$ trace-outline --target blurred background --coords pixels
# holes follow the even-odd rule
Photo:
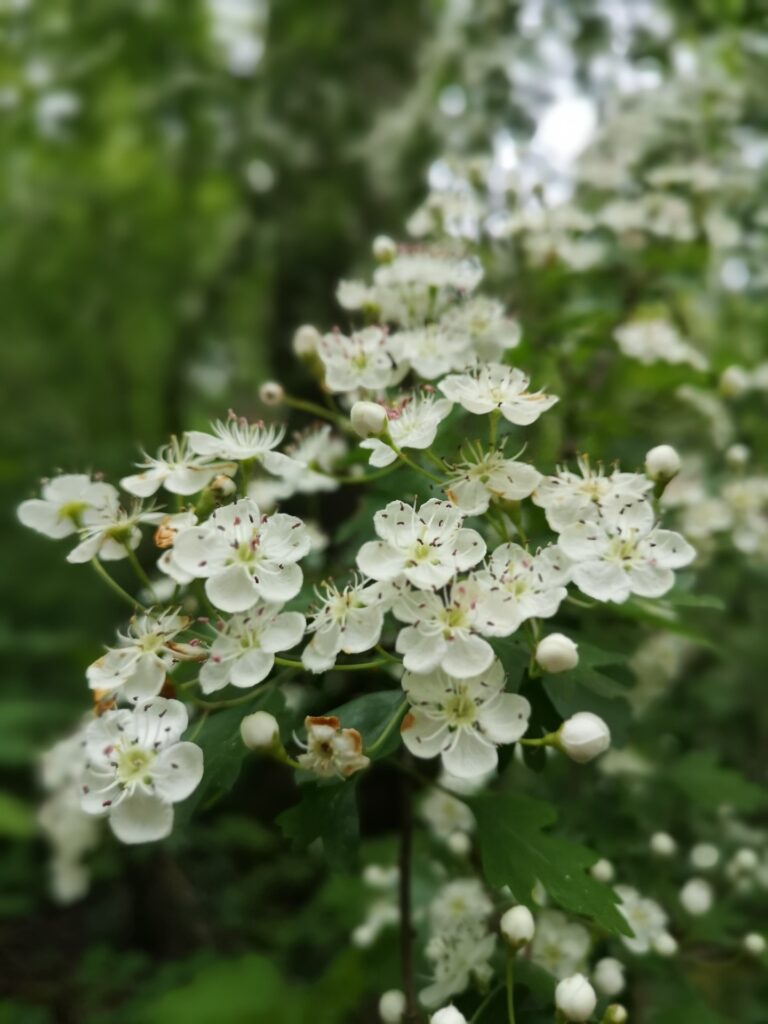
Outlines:
[[[143,445],[150,452],[172,432],[199,426],[232,407],[245,416],[256,412],[258,383],[274,375],[299,392],[306,386],[291,354],[290,337],[301,322],[329,328],[340,316],[333,294],[337,280],[367,266],[374,234],[397,233],[426,193],[426,170],[448,146],[467,152],[503,147],[504,137],[538,138],[556,162],[584,148],[599,113],[598,103],[556,109],[563,39],[547,27],[553,5],[542,2],[313,0],[0,0],[0,285],[2,378],[0,476],[0,649],[3,667],[0,743],[0,1024],[247,1021],[369,1020],[375,1003],[359,952],[342,944],[329,970],[322,914],[332,914],[337,937],[355,923],[343,917],[359,879],[340,876],[325,883],[318,905],[314,877],[303,858],[286,854],[274,864],[275,838],[255,821],[225,813],[174,840],[182,851],[109,849],[101,855],[91,896],[72,907],[57,907],[48,897],[45,850],[37,834],[35,760],[40,749],[66,731],[83,706],[83,669],[93,658],[94,637],[110,637],[123,611],[94,584],[87,567],[73,567],[15,521],[14,508],[51,471],[102,471],[112,479],[125,473]],[[765,5],[747,0],[700,0],[667,4],[585,1],[569,4],[568,75],[588,97],[594,60],[605,55],[612,89],[630,69],[652,76],[675,60],[670,38],[702,49],[711,38],[731,47],[735,78],[745,75],[739,33],[761,25]],[[743,348],[764,352],[765,315],[741,305],[736,316]],[[217,1018],[223,991],[243,1002]],[[756,665],[761,642],[754,629],[744,638]],[[279,970],[300,978],[288,994]],[[630,44],[643,50],[640,65],[628,61]],[[627,78],[627,93],[649,84]],[[241,785],[239,806],[247,806],[250,791]],[[269,948],[273,964],[252,952]]]

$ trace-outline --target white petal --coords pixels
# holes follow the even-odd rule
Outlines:
[[[172,830],[174,813],[172,806],[137,789],[133,794],[127,797],[110,813],[109,822],[116,837],[126,844],[135,844],[160,840],[168,836]]]
[[[403,552],[384,541],[372,541],[364,543],[358,553],[356,561],[358,566],[367,576],[377,580],[387,580],[394,579],[402,573],[405,563],[405,557]]]
[[[477,636],[471,635],[466,637],[455,637],[447,643],[445,655],[441,660],[443,669],[450,675],[456,678],[462,679],[477,675],[488,669],[494,659],[494,651],[488,642]]]
[[[289,650],[301,641],[306,627],[306,621],[303,615],[297,612],[286,612],[277,615],[273,622],[266,625],[262,632],[261,639],[262,648],[266,651],[272,653]]]
[[[527,731],[531,710],[529,702],[520,695],[508,693],[502,693],[497,699],[491,702],[489,706],[481,709],[479,716],[479,720],[488,738],[497,744],[507,744],[517,741]]]
[[[184,741],[167,748],[161,752],[152,766],[152,777],[157,794],[162,800],[173,803],[186,799],[199,784],[203,776],[203,753],[200,747],[193,743]]]
[[[368,650],[377,644],[380,638],[383,625],[383,610],[379,607],[368,607],[370,608],[352,609],[346,617],[342,640],[345,653],[360,653]]]
[[[685,539],[682,535],[673,531],[658,529],[651,533],[646,541],[649,551],[660,567],[672,569],[682,568],[692,562],[696,555],[696,551]]]
[[[618,564],[596,561],[577,564],[573,570],[573,580],[582,592],[589,596],[601,601],[613,601],[617,603],[622,603],[629,597],[630,589],[626,574]]]
[[[23,525],[53,539],[63,538],[75,532],[77,528],[74,522],[68,517],[60,517],[57,507],[50,502],[39,499],[31,499],[21,503],[17,510],[17,516]]]
[[[583,561],[597,559],[607,551],[609,546],[609,539],[605,530],[597,523],[588,521],[573,523],[561,531],[557,544],[568,557],[576,561]]]
[[[486,552],[486,545],[479,533],[471,529],[459,529],[454,547],[457,569],[464,571],[476,565],[484,556]]]
[[[100,537],[97,535],[79,543],[67,556],[66,561],[72,564],[81,564],[92,560],[98,552],[101,541]]]
[[[282,604],[295,596],[301,588],[303,580],[303,573],[299,566],[292,563],[278,564],[264,561],[257,569],[257,591],[265,600]]]
[[[360,448],[370,450],[369,465],[376,468],[383,468],[390,465],[396,460],[397,456],[394,450],[388,445],[376,438],[371,438],[365,440],[360,443]]]
[[[179,531],[174,540],[173,550],[175,563],[185,572],[197,577],[204,578],[220,571],[231,550],[224,539],[213,530],[205,526],[200,527],[190,527]]]
[[[274,654],[260,650],[249,650],[233,662],[230,669],[230,680],[233,685],[242,688],[246,688],[258,684],[268,676],[274,664]]]
[[[199,431],[187,431],[185,435],[192,451],[198,455],[212,457],[221,456],[223,449],[223,443],[221,439],[213,435]]]
[[[428,758],[437,756],[448,744],[450,737],[447,725],[444,720],[436,721],[426,715],[418,708],[411,708],[401,726],[401,733],[403,741],[408,750],[417,757]]]
[[[442,761],[446,770],[456,777],[466,779],[475,778],[486,774],[494,769],[498,763],[498,754],[495,746],[485,740],[472,729],[460,728],[451,748],[442,755]]]
[[[145,498],[154,495],[163,482],[166,475],[166,470],[159,468],[153,468],[140,473],[124,477],[120,481],[121,487],[129,493],[140,498]]]
[[[205,586],[206,595],[215,607],[227,612],[242,612],[252,607],[258,599],[259,591],[247,568],[240,564],[234,564],[207,579]]]
[[[410,671],[418,673],[426,673],[439,666],[446,649],[446,642],[441,636],[430,636],[422,633],[415,627],[410,626],[401,630],[397,637],[396,646],[396,651],[404,656],[403,661],[405,667]]]
[[[674,585],[675,578],[672,570],[658,566],[646,565],[629,568],[627,573],[628,581],[632,592],[641,596],[651,598],[658,598],[668,592]]]

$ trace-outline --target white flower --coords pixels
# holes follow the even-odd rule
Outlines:
[[[552,529],[559,531],[581,520],[593,520],[599,517],[601,502],[611,503],[620,499],[627,503],[642,500],[647,491],[652,487],[652,482],[642,474],[622,472],[616,469],[606,476],[601,465],[591,466],[588,456],[580,456],[577,461],[579,474],[560,467],[556,475],[544,478],[537,487],[533,495],[533,502],[544,509],[548,523]]]
[[[447,842],[453,835],[471,833],[475,830],[475,819],[473,813],[465,802],[435,786],[421,802],[420,811],[421,816],[435,837]]]
[[[198,578],[206,578],[205,591],[214,606],[228,612],[248,611],[260,598],[269,602],[284,602],[295,596],[301,588],[303,576],[297,562],[309,552],[310,540],[302,520],[279,512],[271,516],[262,516],[257,505],[249,499],[242,499],[232,504],[217,509],[204,524],[180,531],[174,541],[174,559],[181,569]]]
[[[496,300],[483,296],[478,296],[469,299],[464,303],[451,306],[441,319],[441,326],[449,337],[454,336],[467,340],[471,348],[482,362],[491,362],[499,360],[507,350],[514,348],[519,344],[522,333],[518,322],[506,316],[503,305]]]
[[[432,320],[459,297],[474,291],[482,278],[483,270],[476,258],[456,258],[453,254],[420,249],[400,250],[393,260],[376,268],[373,277],[373,285],[369,290],[357,283],[354,296],[350,281],[346,283],[343,305],[349,307],[354,299],[354,309],[367,305],[377,307],[383,321],[405,325],[420,324]]]
[[[530,425],[558,401],[557,397],[538,392],[528,392],[529,379],[521,370],[496,363],[489,363],[469,372],[446,377],[438,386],[449,399],[460,404],[470,413],[486,414],[498,409],[508,421],[517,425]]]
[[[589,933],[583,925],[568,919],[561,911],[546,909],[537,916],[536,930],[531,949],[532,960],[541,967],[557,978],[564,978],[583,966],[590,950],[591,942]]]
[[[343,439],[333,435],[331,425],[323,425],[306,431],[296,436],[296,440],[285,450],[290,461],[275,471],[289,483],[292,493],[311,494],[336,490],[339,485],[333,474],[334,470],[338,463],[346,454],[347,446]]]
[[[569,1022],[587,1022],[591,1017],[597,1004],[597,996],[591,985],[584,975],[577,974],[560,981],[555,990],[555,1003],[557,1008]]]
[[[569,758],[578,763],[586,763],[594,759],[608,749],[611,739],[609,728],[605,722],[598,716],[590,712],[578,712],[565,721],[558,732],[558,746]]]
[[[464,991],[473,976],[487,983],[492,973],[489,962],[493,955],[496,944],[496,935],[487,932],[478,934],[479,929],[463,928],[455,931],[442,933],[433,937],[426,946],[425,954],[432,966],[433,982],[419,992],[420,1001],[428,1008],[442,1004],[447,999]]]
[[[440,1009],[430,1016],[430,1024],[467,1024],[467,1019],[456,1007],[451,1004]]]
[[[652,945],[653,951],[660,956],[667,957],[672,957],[678,952],[679,946],[678,941],[668,932],[664,931],[653,940]]]
[[[533,467],[528,464],[505,458],[502,448],[486,452],[478,445],[467,445],[461,454],[466,456],[465,460],[452,466],[446,492],[448,499],[467,515],[479,515],[487,511],[491,500],[518,501],[531,495],[542,479],[541,474]]]
[[[622,962],[612,957],[603,957],[595,966],[593,974],[595,986],[602,996],[611,998],[621,993],[625,987],[625,968]]]
[[[644,597],[653,598],[662,596],[674,586],[674,570],[688,565],[695,558],[695,551],[681,535],[655,526],[651,507],[644,501],[622,507],[617,512],[605,513],[598,522],[580,521],[564,528],[559,536],[559,546],[574,563],[571,578],[584,593],[600,601],[625,602],[632,593]]]
[[[716,845],[709,843],[697,843],[690,851],[689,858],[691,865],[698,870],[709,870],[715,867],[720,860],[720,852]]]
[[[680,890],[679,899],[682,906],[690,916],[701,916],[709,912],[713,904],[713,890],[709,882],[701,878],[690,878]]]
[[[478,589],[479,603],[486,620],[484,632],[488,635],[506,636],[518,629],[521,623],[531,618],[549,618],[555,615],[560,605],[567,595],[566,585],[570,572],[569,563],[558,546],[550,545],[533,555],[518,544],[508,543],[497,547],[490,557],[487,568],[475,572],[472,577]]]
[[[666,933],[667,915],[658,903],[651,899],[642,897],[636,889],[625,885],[619,885],[614,888],[622,901],[618,908],[634,934],[630,937],[622,935],[621,940],[627,949],[636,954],[645,954],[652,948],[660,937]]]
[[[366,439],[380,435],[383,431],[387,424],[387,412],[384,406],[376,402],[364,401],[358,401],[353,404],[350,413],[350,421],[353,428],[359,436]]]
[[[645,458],[645,469],[648,476],[655,481],[668,481],[680,471],[682,465],[680,456],[676,449],[670,445],[665,444],[654,447],[647,452]]]
[[[262,422],[250,423],[243,417],[238,417],[231,413],[227,421],[217,421],[211,424],[212,432],[188,431],[186,437],[191,450],[202,457],[239,461],[255,461],[263,465],[268,472],[279,474],[284,471],[290,471],[290,458],[273,450],[282,441],[285,431],[283,427],[267,426]]]
[[[660,318],[644,318],[628,322],[615,329],[613,336],[623,354],[644,364],[648,365],[658,362],[665,362],[671,364],[687,364],[698,370],[706,370],[709,364],[705,356],[683,339],[675,326],[668,321]]]
[[[90,665],[86,672],[89,688],[113,694],[116,690],[128,700],[134,702],[156,696],[162,688],[167,673],[171,671],[178,661],[201,657],[203,649],[192,644],[182,644],[174,642],[177,635],[189,625],[189,619],[175,610],[167,610],[157,614],[150,613],[134,615],[125,634],[118,634],[120,643]]]
[[[404,993],[400,990],[394,988],[383,993],[379,999],[378,1008],[379,1016],[383,1024],[401,1024],[406,1008],[406,999]]]
[[[473,360],[468,337],[448,332],[441,324],[429,323],[396,332],[390,336],[390,349],[394,358],[399,366],[409,366],[424,379],[432,380],[442,376],[452,370],[461,369]]]
[[[388,236],[382,235],[377,235],[372,242],[372,252],[375,259],[379,262],[387,262],[392,260],[397,254],[397,245],[393,239]]]
[[[478,532],[462,527],[463,515],[448,503],[437,499],[431,499],[417,509],[400,501],[391,502],[374,516],[374,527],[381,540],[364,543],[357,556],[357,563],[361,570],[372,578],[381,581],[405,579],[414,587],[426,589],[443,587],[459,572],[474,566],[485,554],[485,543]]]
[[[134,550],[140,545],[142,535],[139,527],[143,524],[157,524],[164,518],[164,514],[150,509],[143,509],[138,503],[130,510],[123,509],[114,498],[91,512],[84,520],[84,526],[80,531],[80,542],[67,556],[67,561],[76,564],[84,563],[96,557],[104,561],[114,561],[128,557],[129,551]]]
[[[552,633],[543,638],[537,645],[535,655],[537,664],[547,673],[557,673],[570,670],[577,666],[579,661],[578,648],[576,643],[568,637],[560,633]]]
[[[323,584],[324,590],[317,593],[322,603],[315,612],[307,631],[313,635],[301,656],[304,667],[315,674],[332,668],[339,653],[356,654],[369,650],[379,642],[383,625],[385,609],[380,587],[364,581],[356,581],[340,591],[332,581]]]
[[[488,622],[479,606],[477,586],[469,581],[455,583],[447,594],[407,590],[401,591],[393,606],[395,618],[409,624],[399,632],[395,649],[404,656],[404,667],[412,672],[427,673],[439,667],[453,677],[466,678],[487,670],[495,658],[492,646],[478,634],[488,633]]]
[[[358,389],[377,391],[395,382],[395,368],[389,345],[389,337],[384,329],[373,326],[346,336],[338,330],[324,335],[318,346],[318,352],[325,369],[325,384],[331,392],[349,392]]]
[[[244,717],[240,724],[240,732],[243,743],[248,749],[255,751],[266,751],[277,747],[280,737],[280,731],[278,722],[272,715],[264,711],[258,711]]]
[[[259,603],[246,612],[235,615],[225,623],[221,623],[217,628],[218,635],[211,645],[208,659],[200,671],[200,683],[203,693],[210,693],[221,689],[229,684],[243,689],[262,682],[273,669],[275,653],[289,650],[301,641],[306,624],[304,616],[297,612],[282,612],[281,605]]]
[[[766,950],[767,946],[766,940],[762,934],[754,932],[745,935],[742,941],[743,949],[752,956],[758,957],[762,957]]]
[[[320,333],[314,326],[305,324],[299,327],[295,332],[293,336],[292,343],[293,352],[298,358],[305,359],[311,357],[316,353],[321,337]]]
[[[433,899],[429,907],[429,920],[432,931],[452,931],[457,928],[478,925],[483,926],[493,909],[493,905],[479,879],[472,877],[461,877],[453,880],[444,885]]]
[[[510,908],[502,915],[499,927],[503,938],[514,950],[531,943],[535,933],[535,924],[532,912],[526,907],[521,905]]]
[[[401,735],[406,746],[416,757],[429,758],[440,755],[445,769],[460,778],[472,778],[492,770],[498,763],[497,746],[515,742],[526,732],[531,709],[527,700],[519,695],[505,692],[505,675],[501,663],[495,660],[486,672],[461,679],[452,678],[439,668],[423,676],[406,671],[401,682],[412,707],[401,724]]]
[[[41,498],[26,500],[19,505],[17,515],[23,525],[53,539],[59,539],[73,534],[92,521],[96,512],[105,507],[113,508],[118,502],[118,493],[112,485],[99,481],[94,481],[88,474],[63,474],[43,483]]]
[[[652,852],[658,856],[668,858],[674,856],[677,851],[677,844],[673,837],[665,832],[656,832],[651,835],[649,845]]]
[[[441,399],[428,391],[422,391],[400,398],[395,405],[385,408],[389,437],[398,448],[411,448],[422,450],[429,448],[434,442],[440,423],[451,413],[452,403],[447,399]],[[397,456],[392,446],[377,438],[369,438],[361,443],[360,447],[371,451],[369,464],[378,468],[384,467],[394,462]],[[359,405],[369,403],[355,403]]]
[[[236,467],[234,463],[208,461],[208,457],[189,453],[188,438],[177,439],[173,437],[170,443],[159,450],[156,458],[146,455],[143,463],[139,464],[141,472],[121,479],[120,484],[126,491],[137,497],[144,498],[154,495],[161,486],[171,493],[185,496],[195,494],[210,484],[217,475],[234,473]]]
[[[157,697],[130,710],[109,711],[89,724],[84,733],[87,762],[81,785],[81,804],[86,813],[108,816],[110,825],[116,837],[127,844],[160,840],[171,833],[174,818],[173,804],[188,797],[202,780],[203,758],[201,748],[190,742],[179,742],[188,724],[187,708],[180,702]]]
[[[307,733],[307,743],[301,745],[306,751],[296,758],[301,767],[321,777],[338,777],[345,778],[368,767],[370,760],[362,752],[363,747],[361,734],[354,728],[342,728],[339,719],[334,716],[307,716],[304,723]]]

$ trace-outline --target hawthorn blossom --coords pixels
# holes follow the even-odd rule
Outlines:
[[[257,504],[246,498],[215,510],[206,522],[180,531],[174,542],[174,559],[181,569],[197,578],[205,578],[205,591],[212,604],[225,612],[245,612],[260,599],[269,602],[284,602],[295,596],[301,588],[303,574],[297,562],[310,551],[310,539],[302,520],[282,513],[262,517]]]
[[[112,485],[93,479],[87,474],[63,474],[43,482],[41,497],[22,501],[17,510],[17,515],[23,525],[53,539],[59,539],[72,535],[89,523],[102,508],[117,505],[118,493]]]
[[[274,450],[284,437],[285,428],[272,425],[267,427],[263,422],[249,423],[246,418],[230,413],[228,420],[211,423],[212,432],[186,431],[186,438],[192,451],[202,457],[226,460],[256,462],[262,465],[269,472],[278,474],[292,470],[290,457]]]
[[[379,642],[383,626],[385,607],[380,586],[360,580],[347,585],[341,592],[333,581],[325,582],[318,596],[322,603],[312,617],[306,632],[313,634],[302,654],[302,662],[305,668],[314,673],[324,672],[333,667],[339,653],[356,654],[369,650]]]
[[[303,615],[295,611],[282,612],[280,604],[257,604],[247,612],[236,615],[217,626],[217,636],[211,645],[208,659],[200,670],[200,687],[205,694],[222,689],[228,684],[242,688],[253,686],[263,681],[272,670],[276,653],[289,650],[298,644],[304,633],[306,623]]]
[[[465,460],[451,466],[449,479],[445,489],[447,498],[466,515],[480,515],[487,511],[492,500],[509,501],[518,501],[531,495],[543,477],[533,466],[504,457],[503,447],[485,452],[480,445],[467,444],[461,453],[466,456]]]
[[[398,400],[396,404],[386,409],[389,435],[396,448],[412,448],[420,450],[428,449],[434,443],[440,423],[450,414],[454,404],[447,399],[439,398],[431,391],[422,391],[411,395],[404,396]],[[391,446],[378,438],[372,437],[361,442],[360,447],[371,451],[369,465],[380,468],[390,465],[396,460],[397,454]]]
[[[164,551],[157,562],[157,568],[172,580],[176,585],[184,585],[191,582],[195,576],[181,568],[176,559],[174,546],[176,537],[181,530],[197,525],[197,517],[194,512],[188,511],[164,516],[159,522],[154,539],[155,546]]]
[[[327,778],[338,777],[345,778],[368,767],[370,760],[362,752],[363,747],[362,738],[358,730],[351,728],[342,728],[339,719],[334,716],[307,716],[304,723],[307,733],[307,742],[301,744],[305,752],[299,755],[297,760],[301,767],[321,777]]]
[[[442,376],[450,371],[463,368],[473,359],[467,336],[449,332],[440,324],[435,322],[411,327],[397,332],[390,337],[390,348],[398,364],[410,367],[423,378],[432,380]]]
[[[395,382],[395,365],[390,351],[388,333],[380,327],[371,326],[347,336],[336,330],[323,336],[318,345],[318,353],[325,369],[325,384],[331,392],[349,392],[359,388],[376,391]]]
[[[566,585],[570,577],[570,563],[558,545],[551,545],[532,554],[518,544],[508,543],[495,548],[487,564],[487,568],[476,571],[471,577],[479,589],[479,599],[486,622],[486,635],[507,636],[516,631],[523,622],[532,618],[552,618],[567,595]]]
[[[467,835],[474,832],[476,825],[475,817],[469,807],[464,801],[434,786],[422,801],[420,807],[420,815],[436,838],[446,842],[457,833]]]
[[[293,493],[311,494],[336,490],[339,485],[333,474],[338,463],[347,454],[347,446],[343,438],[333,435],[331,425],[321,425],[296,435],[295,441],[287,448],[286,453],[291,461],[291,465],[281,470],[280,474],[291,486]]]
[[[156,525],[163,519],[164,513],[156,511],[151,508],[143,508],[138,502],[129,510],[122,508],[115,496],[99,508],[92,510],[84,520],[84,526],[79,532],[80,542],[67,556],[67,561],[74,564],[84,563],[96,557],[103,561],[115,561],[128,557],[129,553],[138,547],[142,538],[140,525]]]
[[[86,764],[81,783],[81,807],[89,814],[108,817],[110,826],[117,838],[128,844],[156,841],[171,833],[174,815],[173,804],[187,798],[201,782],[203,771],[203,753],[194,743],[180,741],[188,723],[187,710],[181,702],[156,697],[131,709],[109,710],[88,725],[84,733]]]
[[[461,679],[452,678],[438,668],[423,676],[406,671],[401,682],[412,707],[401,725],[402,738],[409,751],[417,757],[428,758],[440,755],[444,769],[460,778],[472,778],[494,769],[498,762],[497,746],[515,742],[526,732],[531,709],[528,701],[519,695],[505,692],[505,674],[500,661],[494,661],[487,671]]]
[[[157,614],[149,613],[137,614],[131,619],[126,634],[118,634],[119,646],[111,648],[87,668],[86,675],[90,689],[111,694],[118,692],[128,700],[134,702],[156,696],[162,688],[167,673],[173,669],[179,660],[193,659],[201,657],[201,648],[193,644],[176,643],[175,638],[189,625],[189,618],[172,609]]]
[[[440,382],[439,388],[449,399],[460,404],[470,413],[483,415],[498,410],[510,422],[517,425],[530,425],[557,402],[559,398],[540,392],[528,391],[529,379],[521,370],[496,363],[487,363],[462,374],[450,375]]]
[[[464,992],[473,977],[482,985],[487,984],[493,974],[490,964],[496,945],[496,934],[489,931],[488,920],[493,907],[480,882],[474,878],[460,878],[447,883],[432,900],[428,912],[431,935],[425,950],[426,959],[432,964],[432,982],[419,993],[420,1000],[428,1009],[443,1004],[453,996]]]
[[[660,317],[636,319],[620,325],[614,332],[613,336],[623,354],[646,365],[661,362],[672,364],[687,364],[698,370],[706,370],[709,364],[705,356],[683,339],[675,326],[670,322]]]
[[[414,673],[427,674],[440,667],[449,675],[458,679],[470,678],[478,673],[487,671],[494,659],[493,647],[479,634],[491,635],[487,618],[479,605],[478,586],[471,581],[456,582],[446,594],[401,589],[393,605],[393,613],[398,620],[407,624],[398,635],[395,649],[402,655],[405,668]]]
[[[466,570],[477,564],[486,552],[485,543],[477,531],[462,527],[463,515],[449,503],[436,499],[431,499],[418,508],[395,500],[374,515],[374,527],[381,540],[364,543],[357,556],[357,563],[361,570],[373,579],[384,581],[404,578],[416,588],[433,589],[446,585],[458,572]]]
[[[577,460],[578,473],[559,467],[556,474],[542,478],[532,495],[533,503],[544,509],[547,521],[552,529],[559,531],[580,520],[593,520],[599,518],[601,502],[621,499],[627,502],[642,500],[654,483],[644,474],[619,471],[616,467],[607,476],[601,464],[593,467],[587,455],[580,455]]]
[[[546,909],[537,914],[535,935],[531,944],[531,959],[539,966],[543,968],[556,978],[563,979],[584,967],[591,947],[590,935],[586,928],[579,923],[568,919],[560,910]]]
[[[185,496],[195,494],[210,484],[215,477],[222,474],[231,475],[237,469],[233,462],[209,462],[208,457],[189,452],[189,437],[183,437],[180,441],[174,436],[168,445],[160,448],[155,458],[145,454],[144,462],[138,465],[142,472],[122,478],[120,484],[129,493],[142,499],[154,495],[161,486],[171,493]]]
[[[617,908],[627,922],[634,936],[621,936],[621,940],[627,949],[636,954],[644,954],[650,951],[660,937],[666,934],[668,916],[661,906],[654,900],[644,897],[633,887],[626,885],[616,885],[615,890],[621,901]]]
[[[475,296],[462,303],[450,307],[441,319],[441,326],[449,337],[459,337],[467,340],[470,349],[482,362],[493,362],[499,360],[507,350],[517,347],[521,338],[521,330],[517,321],[506,316],[502,303],[485,296]]]
[[[581,521],[564,528],[559,537],[559,547],[573,563],[571,578],[583,593],[598,600],[622,603],[632,594],[650,598],[662,596],[674,586],[674,570],[688,565],[695,558],[695,551],[681,535],[655,526],[651,507],[644,501],[631,506],[622,506],[594,522]]]

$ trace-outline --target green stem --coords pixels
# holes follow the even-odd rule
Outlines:
[[[114,580],[97,557],[95,557],[90,561],[97,573],[110,589],[128,603],[135,609],[137,608],[142,611],[147,611],[146,607],[136,598],[132,597],[123,587]]]
[[[358,671],[374,669],[382,667],[386,663],[383,658],[356,664],[336,664],[331,671]],[[275,657],[275,664],[283,667],[299,669],[303,671],[307,671],[301,661],[290,659]]]
[[[489,446],[492,450],[496,447],[498,427],[499,417],[500,419],[500,413],[497,408],[490,413],[489,432]]]
[[[200,734],[207,720],[209,712],[208,710],[204,710],[194,728],[192,732],[188,738],[190,742],[195,740]]]
[[[342,485],[362,485],[390,474],[398,468],[397,461],[375,472],[358,476],[349,475],[341,477],[336,477],[336,482]]]
[[[414,470],[432,481],[442,487],[443,480],[419,465],[402,451],[390,438],[386,438],[386,443],[388,443],[400,460]]]
[[[377,644],[374,649],[390,662],[396,664],[401,664],[401,660],[393,655],[384,648],[381,644]]]
[[[513,951],[509,950],[507,956],[506,978],[507,998],[507,1006],[508,1024],[515,1024],[514,995],[514,955]]]
[[[469,1024],[477,1024],[483,1012],[497,995],[505,988],[505,983],[501,983],[489,992],[479,1005],[470,1019]]]
[[[283,400],[286,405],[297,410],[309,413],[334,423],[341,428],[348,432],[352,431],[349,421],[344,417],[314,402],[286,395]]]
[[[203,708],[207,714],[210,711],[234,707],[248,703],[262,694],[255,687],[254,691],[248,693],[240,697],[216,701],[207,701],[200,698],[194,698],[192,702],[197,706]]]
[[[156,598],[151,581],[143,568],[139,562],[135,552],[128,543],[125,546],[129,561],[136,575],[140,582],[147,590],[154,601]]]
[[[423,454],[442,472],[444,472],[446,467],[440,458],[433,453],[430,449],[424,449]]]
[[[367,754],[371,755],[381,748],[401,721],[408,707],[408,701],[403,701],[377,738],[367,749]]]

